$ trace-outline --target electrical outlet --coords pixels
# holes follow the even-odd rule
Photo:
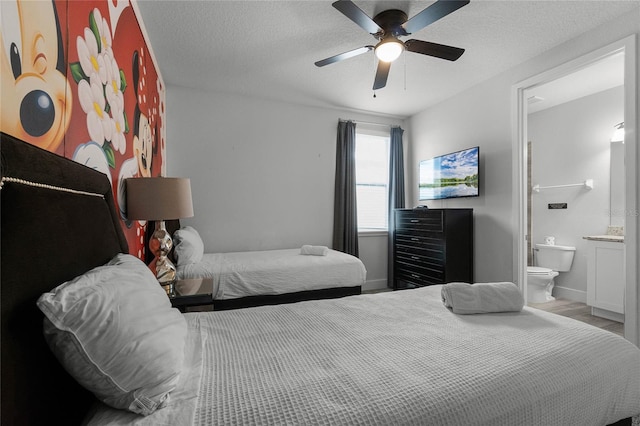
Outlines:
[[[567,203],[549,203],[548,205],[548,209],[567,209]]]

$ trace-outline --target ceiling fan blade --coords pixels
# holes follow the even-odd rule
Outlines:
[[[412,39],[404,43],[407,50],[413,52],[453,61],[457,60],[465,51],[465,49],[434,43]]]
[[[361,47],[347,52],[346,52],[315,62],[315,66],[321,67],[327,65],[359,55],[367,52],[374,49],[374,46],[368,46]]]
[[[406,32],[410,34],[418,31],[430,24],[444,17],[469,3],[471,0],[439,0],[416,15],[412,17],[402,25],[406,31]]]
[[[331,5],[366,31],[372,34],[374,34],[380,31],[380,27],[356,5],[351,0],[338,0]]]
[[[391,62],[378,61],[378,64],[375,78],[373,88],[375,90],[385,87],[387,80],[391,64]]]

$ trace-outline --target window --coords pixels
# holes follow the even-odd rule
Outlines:
[[[388,230],[388,191],[389,169],[389,150],[390,138],[389,133],[365,129],[356,129],[356,147],[355,151],[356,169],[356,186],[358,231],[371,230]]]

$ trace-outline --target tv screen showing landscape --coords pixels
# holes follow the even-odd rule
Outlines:
[[[419,200],[434,200],[451,198],[479,196],[479,147],[475,147],[421,161],[419,165]]]

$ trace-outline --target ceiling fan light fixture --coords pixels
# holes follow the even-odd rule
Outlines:
[[[375,48],[375,54],[380,61],[387,62],[392,62],[396,60],[401,54],[405,48],[404,43],[394,37],[389,37],[384,39],[377,44]]]

